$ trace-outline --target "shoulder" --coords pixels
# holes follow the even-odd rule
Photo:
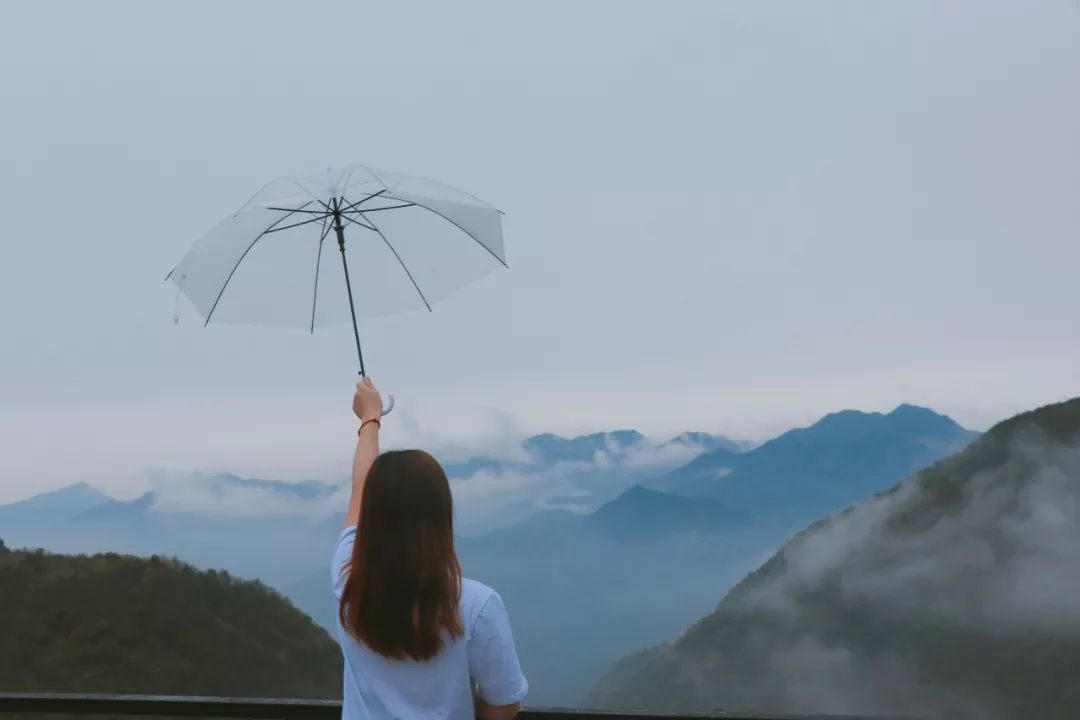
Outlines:
[[[498,598],[497,592],[492,588],[478,581],[462,577],[460,606],[461,612],[467,624],[471,626],[491,602],[493,598]]]
[[[492,588],[480,582],[467,578],[463,577],[461,585],[461,603],[463,607],[468,606],[476,606],[481,607],[487,603],[493,596],[497,595],[496,591]]]

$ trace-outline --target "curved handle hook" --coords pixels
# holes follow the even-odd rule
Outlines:
[[[387,402],[381,411],[381,415],[384,416],[391,413],[395,406],[395,397],[393,393],[387,393]],[[362,379],[367,379],[367,377],[361,370],[360,377]]]

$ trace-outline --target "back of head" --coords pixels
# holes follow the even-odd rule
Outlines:
[[[431,454],[418,450],[384,452],[375,460],[364,483],[356,538],[338,613],[345,630],[378,654],[395,659],[430,660],[442,648],[445,633],[454,638],[463,632],[458,610],[461,581],[460,566],[453,547],[453,512],[451,491],[444,471]]]

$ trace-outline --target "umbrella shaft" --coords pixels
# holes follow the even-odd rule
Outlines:
[[[360,373],[362,377],[366,375],[359,336],[351,283],[345,250],[345,243],[344,230],[339,212],[335,206],[334,215],[334,225],[339,247],[345,279],[356,346],[360,367]]]

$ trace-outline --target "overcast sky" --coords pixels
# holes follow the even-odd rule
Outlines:
[[[492,274],[425,313],[366,323],[361,329],[371,376],[400,400],[384,434],[392,443],[496,443],[520,433],[634,427],[657,436],[692,428],[756,439],[843,407],[886,411],[902,401],[929,405],[978,430],[1019,410],[1080,394],[1080,133],[1080,6],[1073,0],[626,2],[563,3],[24,2],[6,6],[0,29],[0,239],[0,502],[82,479],[122,495],[143,488],[148,471],[226,470],[293,480],[343,472],[355,433],[348,406],[356,367],[347,326],[315,333],[221,325],[204,329],[189,307],[173,326],[174,289],[161,280],[194,240],[274,176],[356,161],[446,181],[503,208],[510,270]]]

